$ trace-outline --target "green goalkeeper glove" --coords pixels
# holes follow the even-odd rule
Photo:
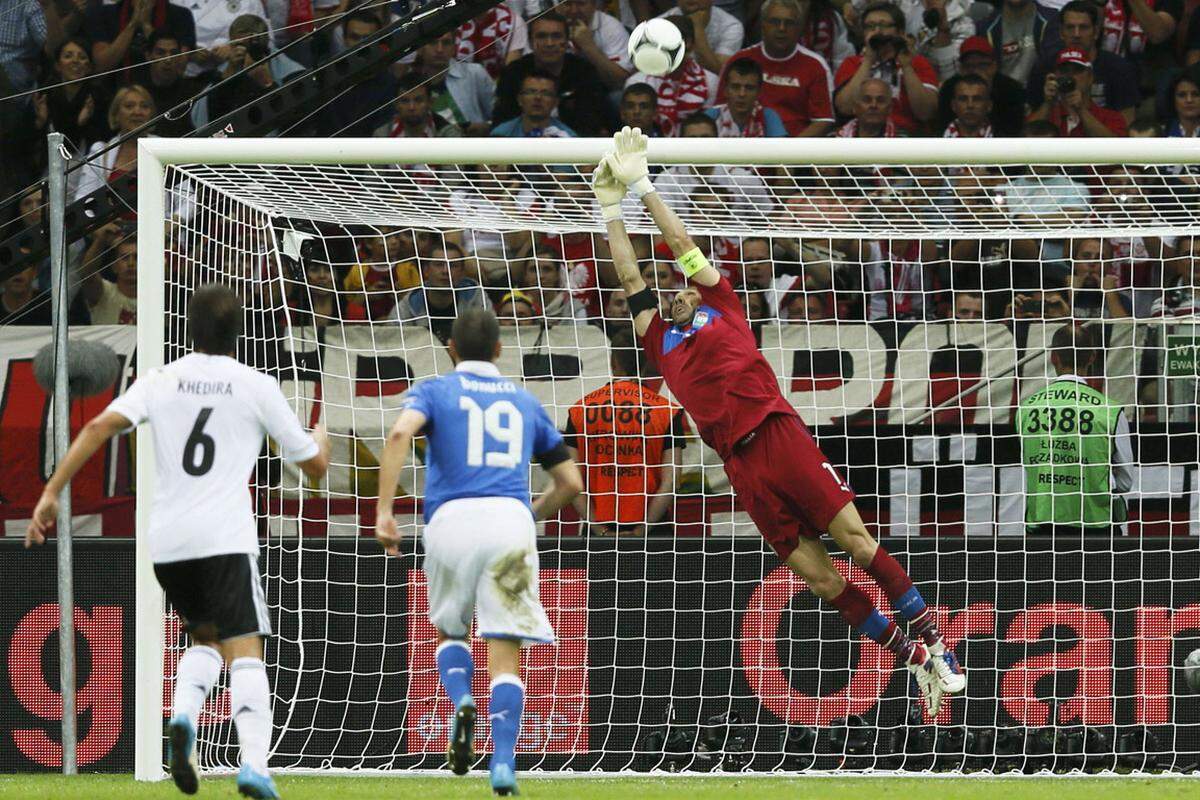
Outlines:
[[[639,200],[654,189],[648,175],[648,168],[646,155],[648,139],[639,129],[626,127],[614,135],[615,152],[605,158],[614,176],[630,190]]]

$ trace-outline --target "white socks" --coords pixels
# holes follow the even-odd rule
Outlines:
[[[204,703],[220,674],[223,664],[222,656],[213,648],[206,646],[193,646],[186,651],[180,659],[177,667],[172,712],[172,716],[184,716],[195,726]]]
[[[230,667],[230,682],[233,717],[239,738],[243,765],[247,765],[261,774],[268,774],[267,760],[272,730],[272,719],[270,703],[270,691],[264,662],[260,659],[243,657],[235,659]]]

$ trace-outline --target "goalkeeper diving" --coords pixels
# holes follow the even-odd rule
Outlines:
[[[702,439],[720,455],[730,482],[747,513],[781,560],[821,598],[831,603],[850,625],[888,650],[913,673],[930,715],[939,713],[944,696],[963,692],[967,681],[954,653],[944,644],[935,616],[902,566],[869,534],[854,504],[855,495],[817,445],[805,424],[780,392],[775,373],[760,352],[740,302],[732,288],[695,245],[676,214],[661,199],[648,178],[647,136],[627,127],[614,136],[615,150],[603,158],[593,174],[593,188],[600,205],[615,266],[645,352],[657,365],[668,387],[692,418]],[[690,283],[671,300],[668,320],[660,316],[658,299],[641,278],[633,246],[621,218],[621,203],[627,192],[641,199]],[[864,591],[840,576],[820,538],[826,532],[885,592],[899,616],[908,621],[911,638],[883,615]]]

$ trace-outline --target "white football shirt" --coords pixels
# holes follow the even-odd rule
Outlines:
[[[228,357],[192,353],[142,377],[107,407],[137,425],[149,421],[153,439],[157,474],[149,532],[149,551],[155,564],[226,554],[258,554],[258,539],[249,490],[249,477],[262,448],[264,434],[273,438],[286,461],[303,461],[318,455],[318,445],[303,429],[274,379]]]

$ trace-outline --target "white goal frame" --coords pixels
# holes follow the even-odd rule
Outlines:
[[[610,139],[592,138],[559,139],[459,138],[400,139],[224,138],[192,139],[144,138],[138,141],[138,188],[137,233],[138,261],[137,374],[163,365],[165,344],[162,333],[165,314],[165,179],[168,166],[186,164],[332,165],[337,164],[515,164],[595,162],[612,147]],[[655,164],[770,164],[852,165],[902,164],[911,166],[1057,164],[1069,165],[1098,164],[1177,165],[1200,164],[1200,141],[1191,138],[1081,139],[935,139],[651,138],[648,159]],[[153,572],[145,537],[155,485],[154,453],[151,446],[137,447],[136,536],[135,779],[162,780],[164,599]],[[984,232],[965,230],[964,238],[979,238]]]

